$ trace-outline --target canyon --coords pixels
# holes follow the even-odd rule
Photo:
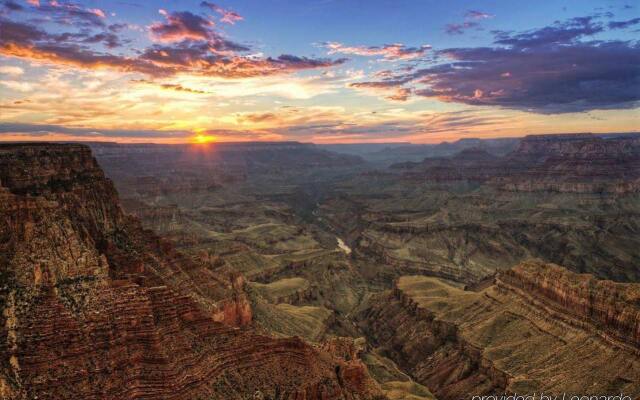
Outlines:
[[[97,143],[77,144],[0,144],[0,355],[0,395],[10,399],[53,398],[172,399],[468,399],[472,395],[500,393],[640,393],[640,136],[628,134],[606,136],[582,134],[487,140],[471,139],[437,145],[396,144],[392,147],[345,145],[323,146],[291,142],[178,145]]]
[[[137,220],[124,214],[111,181],[106,178],[88,148],[82,145],[30,145],[0,145],[0,165],[2,232],[2,264],[0,350],[2,361],[0,373],[0,393],[7,399],[61,399],[65,398],[108,399],[243,399],[249,396],[289,399],[374,399],[378,390],[368,377],[365,366],[357,360],[346,360],[296,338],[275,339],[261,334],[247,326],[252,317],[243,289],[243,279],[231,271],[214,273],[205,265],[174,250],[171,243],[144,229]]]
[[[640,317],[638,304],[640,285],[599,281],[586,274],[578,275],[556,265],[530,261],[498,274],[493,283],[479,291],[465,290],[449,282],[426,276],[404,276],[398,279],[393,288],[372,299],[359,316],[360,322],[378,350],[395,361],[441,399],[459,399],[473,393],[477,395],[499,393],[539,393],[568,394],[623,392],[634,398],[640,394],[640,368],[637,339]]]

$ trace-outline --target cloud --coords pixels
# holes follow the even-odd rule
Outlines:
[[[154,40],[162,42],[172,42],[181,41],[186,39],[197,40],[208,40],[217,36],[213,30],[214,24],[213,22],[187,11],[169,13],[161,9],[159,12],[166,17],[166,22],[159,22],[155,23],[150,26],[150,32]]]
[[[447,34],[454,35],[458,35],[463,34],[466,30],[477,27],[480,25],[476,22],[470,21],[466,21],[464,22],[459,24],[455,23],[447,24],[445,27],[445,31]]]
[[[352,88],[396,88],[411,87],[413,95],[437,99],[441,101],[486,106],[496,106],[545,114],[579,112],[600,109],[620,109],[637,107],[640,99],[640,45],[636,42],[612,41],[582,41],[584,37],[603,31],[605,27],[593,21],[593,17],[575,18],[536,30],[515,33],[507,32],[495,32],[495,47],[461,48],[444,49],[437,52],[438,57],[450,61],[405,73],[400,72],[379,81],[353,83]]]
[[[608,24],[609,29],[625,29],[627,28],[635,25],[640,24],[640,17],[636,18],[635,18],[625,21],[610,21]]]
[[[207,1],[203,1],[199,4],[203,7],[206,7],[216,12],[221,15],[220,22],[227,23],[233,25],[239,21],[244,20],[244,17],[237,13],[233,11],[225,9],[213,3]]]
[[[479,20],[492,18],[495,16],[492,14],[476,10],[470,10],[465,14],[465,18],[470,19]]]
[[[244,114],[238,115],[237,119],[239,123],[243,123],[247,122],[254,123],[258,123],[274,121],[279,120],[275,113],[269,112],[265,113],[254,113]]]
[[[135,72],[153,76],[168,76],[180,73],[189,73],[197,75],[233,78],[241,78],[291,73],[296,71],[330,67],[343,64],[347,59],[310,58],[291,55],[283,55],[268,58],[240,55],[236,54],[250,49],[211,33],[207,34],[208,41],[195,41],[187,39],[180,42],[163,45],[157,44],[141,51],[140,55],[129,57],[96,51],[83,45],[95,41],[102,40],[106,47],[111,47],[110,35],[90,36],[80,33],[50,34],[32,25],[0,18],[0,55],[87,69],[109,68],[124,72]],[[176,31],[159,29],[169,37],[176,37]],[[199,37],[192,33],[190,37]]]
[[[123,41],[115,34],[111,32],[92,33],[88,32],[78,32],[76,33],[64,33],[55,36],[56,41],[59,42],[75,43],[94,44],[101,43],[106,47],[110,49],[122,46],[125,42],[129,44],[129,41]]]
[[[11,0],[5,0],[0,3],[1,5],[2,3],[3,8],[9,12],[16,11],[21,11],[25,9],[22,5]]]
[[[352,116],[342,114],[336,110],[327,110],[323,113],[317,111],[312,114],[310,109],[305,117],[289,118],[285,115],[276,115],[277,120],[283,121],[283,125],[272,129],[287,139],[320,142],[332,142],[375,141],[428,139],[434,136],[438,137],[484,131],[487,127],[508,123],[512,117],[494,115],[485,111],[468,110],[449,112],[417,113],[408,113],[402,109],[388,109],[370,113],[357,114]]]
[[[30,4],[34,5],[34,10],[40,14],[45,15],[48,19],[46,20],[62,25],[78,27],[104,27],[106,16],[103,10],[96,8],[84,8],[79,4],[67,1],[50,1],[45,4],[37,1],[33,2],[29,1]]]
[[[97,52],[74,43],[64,42],[71,39],[64,34],[50,34],[31,25],[19,22],[15,22],[0,18],[0,54],[6,56],[90,69],[105,67],[117,69],[123,71],[130,71],[141,72],[153,75],[168,74],[174,71],[160,68],[146,61],[134,58],[130,58]]]
[[[402,101],[407,101],[412,91],[410,88],[398,88],[394,93],[386,97],[386,98],[390,100],[404,102]]]
[[[436,98],[443,101],[469,104],[498,106],[542,113],[561,113],[613,108],[630,108],[635,106],[640,98],[640,72],[637,67],[640,62],[640,48],[624,42],[608,42],[593,44],[576,44],[569,46],[542,46],[524,49],[520,48],[504,48],[448,49],[445,54],[456,61],[451,63],[421,70],[418,75],[427,88],[416,90],[415,95]]]
[[[23,140],[31,138],[42,140],[49,136],[53,140],[78,140],[82,141],[103,140],[122,140],[138,142],[147,142],[151,140],[156,142],[179,143],[189,143],[195,135],[194,131],[181,129],[175,130],[147,129],[106,129],[87,127],[72,127],[55,124],[37,124],[0,122],[0,139],[3,135],[13,137],[14,140]],[[266,140],[282,140],[281,136],[274,132],[267,131],[251,130],[207,129],[209,130],[198,130],[197,134],[210,136],[227,141]]]
[[[0,80],[0,85],[4,86],[15,91],[24,92],[30,92],[34,90],[34,86],[31,83],[11,80]]]
[[[474,28],[481,29],[478,21],[493,18],[494,15],[484,12],[476,10],[470,10],[465,13],[464,18],[464,22],[458,23],[452,23],[445,25],[445,32],[450,35],[459,35],[463,34],[468,30]]]
[[[380,94],[383,94],[386,99],[394,101],[407,101],[411,95],[412,89],[401,86],[410,81],[409,79],[396,79],[390,78],[379,81],[374,81],[354,82],[347,85],[352,88],[359,89],[369,92]]]
[[[328,54],[336,54],[336,53],[357,55],[362,56],[381,56],[387,60],[409,60],[424,56],[431,47],[430,45],[423,45],[419,47],[407,47],[400,43],[389,44],[381,46],[348,46],[338,42],[328,42],[323,44],[324,47],[328,49]]]
[[[59,125],[48,124],[8,123],[0,123],[0,134],[15,133],[30,135],[39,135],[51,133],[63,134],[87,137],[115,137],[146,138],[150,137],[163,138],[188,137],[193,134],[189,131],[181,130],[166,131],[158,130],[134,130],[112,129],[89,128],[77,127],[70,127]]]
[[[596,22],[593,16],[577,17],[562,22],[558,22],[551,26],[515,34],[510,32],[498,31],[494,31],[496,38],[495,43],[497,44],[513,46],[517,48],[528,48],[539,47],[547,45],[571,44],[577,39],[587,36],[591,36],[604,31],[604,27],[600,23]]]
[[[199,94],[211,94],[211,93],[203,90],[195,89],[183,86],[182,84],[170,83],[158,83],[148,80],[141,79],[137,80],[132,80],[133,83],[139,83],[151,85],[159,87],[163,89],[176,91],[179,92],[183,92]]]
[[[222,40],[211,43],[185,41],[173,46],[154,46],[148,49],[139,57],[143,60],[150,61],[157,65],[167,68],[207,76],[212,76],[232,78],[242,78],[290,73],[301,70],[331,67],[344,63],[347,59],[339,59],[335,60],[301,57],[290,55],[281,55],[275,58],[261,58],[232,55],[226,55],[237,50],[246,50],[248,49],[232,42]]]
[[[17,76],[24,74],[24,70],[22,68],[14,66],[0,66],[0,74],[3,74]]]

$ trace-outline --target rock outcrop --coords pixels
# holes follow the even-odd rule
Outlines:
[[[122,212],[115,189],[98,166],[88,147],[79,145],[27,144],[0,145],[0,384],[0,397],[8,399],[244,399],[259,393],[266,398],[310,400],[321,399],[372,399],[379,393],[364,368],[312,347],[297,338],[275,339],[257,334],[250,325],[251,309],[243,291],[244,281],[237,274],[211,270],[207,264],[181,254],[168,242],[143,229],[138,221]]]
[[[371,301],[369,306],[360,315],[360,324],[379,351],[392,359],[415,379],[426,386],[440,399],[468,398],[473,395],[501,393],[567,393],[584,394],[625,393],[632,397],[640,395],[640,346],[638,342],[639,284],[624,284],[596,280],[591,276],[572,273],[559,266],[531,261],[497,275],[495,283],[476,292],[463,290],[436,278],[414,276],[400,278],[392,290]]]
[[[636,193],[640,191],[640,137],[636,135],[611,138],[604,138],[592,135],[535,135],[524,138],[517,150],[507,156],[505,162],[507,174],[495,176],[492,183],[502,190],[521,191],[525,192],[536,191],[547,191],[571,193],[606,193],[617,194]]]
[[[542,301],[565,315],[570,316],[581,324],[590,324],[604,336],[616,341],[620,341],[638,349],[640,355],[640,283],[619,283],[606,280],[599,280],[588,274],[576,274],[556,265],[529,262],[521,264],[498,275],[497,287],[510,289]]]
[[[500,190],[526,192],[597,193],[626,194],[640,192],[640,136],[630,135],[607,138],[589,134],[566,134],[564,135],[533,135],[523,138],[516,149],[503,157],[496,157],[480,149],[467,149],[448,157],[425,158],[421,163],[409,162],[391,165],[391,169],[399,172],[404,179],[438,182],[469,181],[487,183]]]

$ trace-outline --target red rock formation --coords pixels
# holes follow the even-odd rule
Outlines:
[[[593,329],[601,330],[603,335],[607,335],[635,347],[640,351],[640,285],[633,283],[619,283],[607,280],[599,280],[588,274],[576,274],[556,265],[537,262],[525,262],[512,269],[500,273],[497,280],[498,286],[510,289],[516,289],[529,296],[546,301],[563,313],[585,324],[593,325]]]
[[[235,274],[221,275],[176,251],[171,244],[143,229],[138,221],[123,214],[113,185],[106,179],[85,145],[0,145],[0,352],[0,397],[8,399],[244,399],[257,393],[274,398],[307,400],[326,399],[370,399],[377,393],[366,375],[355,373],[350,363],[309,346],[299,339],[274,339],[256,334],[249,326],[252,312],[243,292],[244,281]]]
[[[485,151],[478,149],[468,149],[450,157],[427,158],[420,163],[409,162],[392,165],[391,169],[401,172],[402,178],[435,182],[469,181],[486,182],[502,190],[527,192],[544,191],[579,193],[613,193],[617,194],[634,193],[640,191],[640,136],[628,136],[605,138],[589,134],[568,134],[566,135],[531,135],[522,139],[517,149],[503,158],[495,157]]]
[[[496,176],[492,183],[503,190],[518,191],[546,191],[580,193],[614,193],[619,194],[640,192],[640,138],[636,136],[613,138],[607,139],[587,134],[577,134],[575,135],[536,135],[528,136],[522,140],[518,149],[507,157],[506,162],[509,173]]]
[[[493,285],[482,284],[478,292],[464,291],[434,278],[413,276],[401,278],[392,290],[370,302],[368,307],[359,316],[360,324],[378,350],[396,362],[417,381],[425,385],[440,399],[456,399],[485,394],[522,392],[569,393],[610,393],[620,391],[637,396],[640,392],[640,345],[638,338],[640,323],[640,285],[598,280],[589,275],[572,273],[556,265],[530,261],[498,274]]]

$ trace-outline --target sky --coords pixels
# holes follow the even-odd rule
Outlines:
[[[228,0],[220,1],[178,0],[69,1],[61,0],[0,0],[0,140],[68,140],[171,143],[269,140],[290,140],[319,143],[391,142],[435,143],[466,138],[516,137],[531,134],[582,132],[625,132],[640,131],[640,4],[630,0],[483,1],[443,0]]]

